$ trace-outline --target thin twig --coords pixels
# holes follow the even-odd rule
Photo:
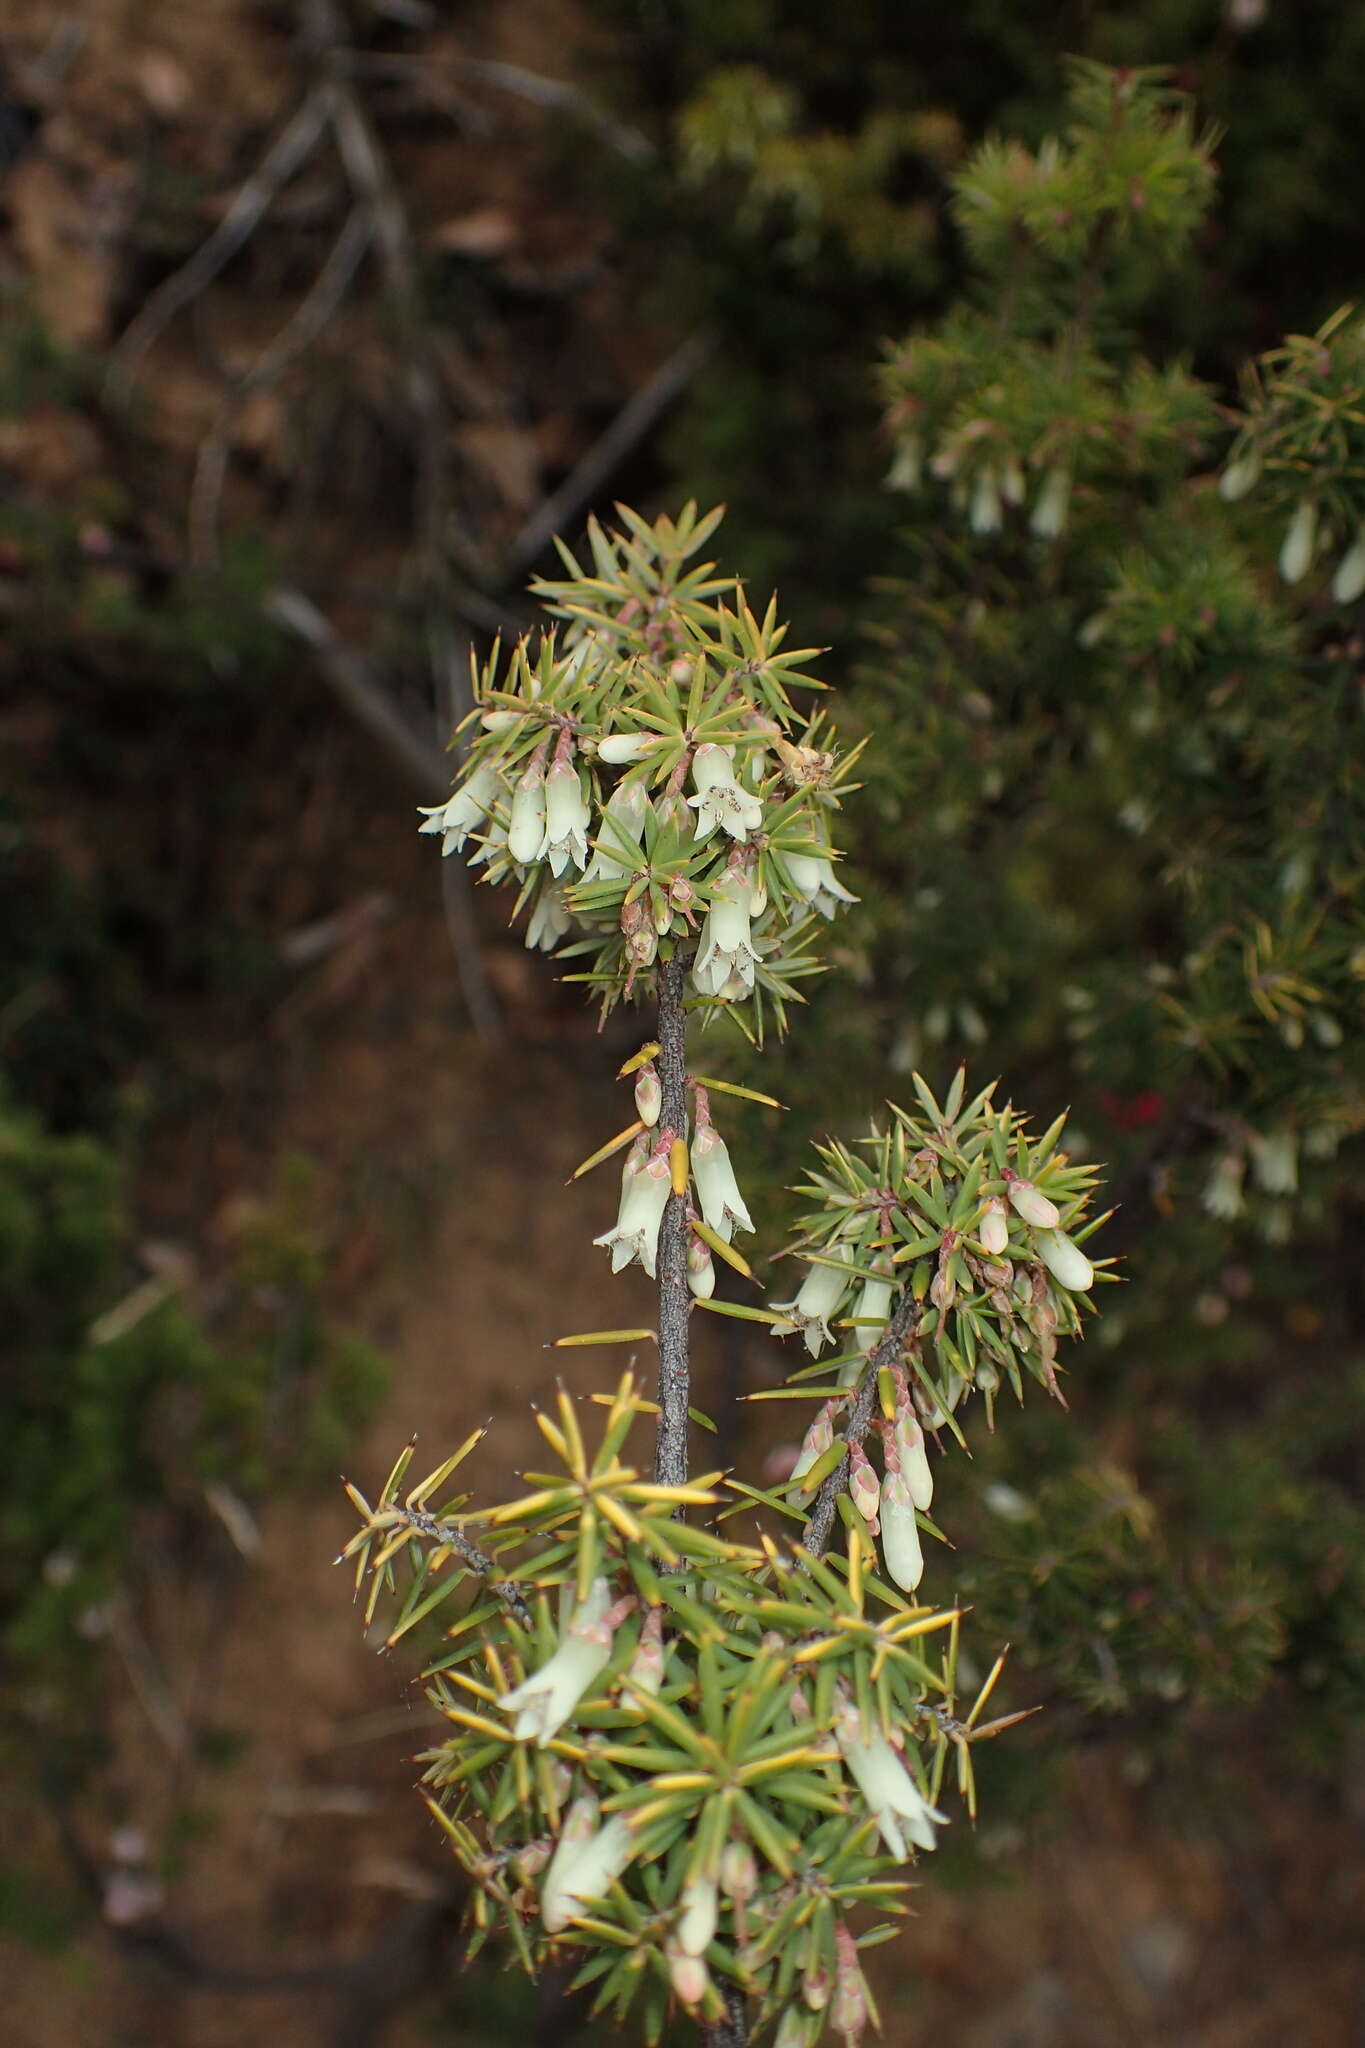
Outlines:
[[[881,1339],[871,1351],[854,1394],[850,1415],[842,1434],[847,1445],[861,1444],[868,1433],[878,1398],[878,1374],[881,1368],[899,1361],[906,1341],[917,1325],[923,1308],[907,1288]],[[801,1541],[803,1548],[817,1558],[827,1547],[836,1513],[838,1499],[847,1490],[850,1462],[847,1450],[837,1467],[825,1479],[818,1492]]]
[[[326,82],[314,87],[271,144],[256,169],[238,191],[218,226],[189,259],[150,294],[118,343],[111,380],[127,389],[141,360],[168,323],[203,291],[252,236],[279,191],[311,155],[333,116],[334,88]]]
[[[312,648],[322,672],[341,701],[434,803],[449,795],[450,781],[449,763],[441,749],[414,730],[377,681],[364,658],[342,641],[328,620],[300,591],[280,586],[268,594],[262,607],[267,617]]]
[[[491,1047],[500,1043],[504,1032],[498,1002],[485,972],[473,906],[470,870],[464,861],[446,858],[441,863],[443,909],[457,974],[474,1031],[482,1043]],[[468,642],[458,642],[447,621],[433,622],[428,629],[428,645],[440,721],[447,731],[457,732],[471,704],[468,663],[460,658],[461,651],[468,653]],[[463,765],[468,745],[461,736],[454,742],[454,762],[457,770]]]
[[[555,534],[566,532],[592,504],[613,472],[641,442],[672,403],[679,397],[713,351],[714,343],[710,334],[701,330],[687,338],[629,400],[597,442],[587,451],[557,490],[546,499],[513,539],[500,569],[504,586],[520,581],[547,548]]]
[[[200,565],[217,555],[217,523],[232,428],[246,397],[277,382],[291,364],[317,339],[339,308],[362,263],[374,234],[374,223],[365,208],[354,207],[313,282],[285,325],[224,399],[213,427],[200,448],[191,490],[188,526],[190,559]]]
[[[670,1192],[659,1231],[657,1256],[658,1308],[658,1398],[660,1411],[654,1475],[658,1484],[679,1485],[687,1483],[690,1386],[689,1345],[690,1294],[687,1276],[687,1198]],[[678,949],[657,974],[659,1055],[657,1061],[662,1093],[659,1126],[687,1140],[685,1018],[683,994],[686,960]]]
[[[452,1551],[474,1572],[486,1580],[488,1587],[522,1626],[529,1629],[535,1624],[515,1582],[492,1577],[496,1569],[495,1561],[464,1535],[459,1527],[418,1510],[390,1507],[384,1511],[387,1517],[426,1536]]]
[[[533,104],[562,112],[594,130],[611,148],[640,166],[655,161],[657,152],[647,135],[621,122],[576,85],[502,61],[437,50],[419,54],[346,52],[352,66],[378,76],[415,75],[419,82],[430,86],[432,74],[445,68]]]

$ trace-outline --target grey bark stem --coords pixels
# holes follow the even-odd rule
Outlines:
[[[898,1361],[905,1342],[918,1324],[922,1308],[907,1288],[881,1339],[870,1353],[855,1392],[850,1415],[842,1436],[849,1445],[861,1444],[869,1431],[878,1399],[877,1377],[880,1369]],[[839,1464],[820,1485],[802,1541],[804,1549],[818,1558],[828,1546],[840,1496],[848,1486],[850,1461],[847,1451]]]
[[[659,1373],[658,1398],[660,1409],[654,1475],[658,1484],[681,1485],[688,1479],[688,1412],[690,1401],[689,1333],[690,1299],[687,1277],[687,1198],[670,1193],[660,1228],[657,1252]],[[677,951],[661,966],[657,976],[659,1053],[657,1063],[662,1093],[659,1128],[673,1131],[686,1142],[688,1134],[684,994],[686,959]]]

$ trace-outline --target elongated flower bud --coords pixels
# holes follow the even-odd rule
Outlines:
[[[1008,1220],[1005,1205],[999,1196],[990,1196],[984,1203],[977,1235],[984,1249],[993,1256],[997,1256],[1005,1251],[1008,1241]]]
[[[877,1533],[881,1489],[879,1480],[861,1443],[850,1443],[850,1469],[848,1487],[851,1500],[872,1533]]]
[[[1072,1292],[1087,1292],[1094,1283],[1094,1269],[1087,1257],[1071,1239],[1059,1230],[1034,1230],[1033,1239],[1039,1255],[1052,1277],[1063,1287]]]
[[[684,2005],[691,2008],[701,2003],[711,1985],[710,1974],[705,1963],[700,1957],[689,1954],[672,1938],[665,1940],[664,1951],[670,1983],[675,1994]]]
[[[833,1402],[827,1402],[817,1412],[808,1428],[788,1481],[788,1486],[798,1491],[803,1490],[797,1485],[804,1475],[834,1445],[833,1420]]]
[[[640,1069],[635,1082],[634,1097],[637,1114],[647,1127],[657,1126],[662,1102],[662,1084],[656,1067],[650,1062]]]
[[[687,1253],[687,1274],[689,1290],[696,1299],[709,1301],[714,1295],[716,1280],[714,1261],[710,1250],[701,1239],[694,1235],[689,1238]]]
[[[1041,488],[1030,519],[1030,529],[1036,537],[1050,540],[1058,538],[1064,530],[1067,523],[1071,490],[1071,474],[1065,467],[1056,466],[1048,471]]]
[[[658,737],[652,732],[617,733],[603,737],[597,744],[598,757],[604,762],[613,765],[624,765],[638,761],[658,746]]]
[[[1236,502],[1247,495],[1257,482],[1261,472],[1261,459],[1255,451],[1251,450],[1229,463],[1222,473],[1219,486],[1220,494],[1226,502]]]
[[[1365,591],[1365,529],[1362,529],[1353,544],[1342,558],[1335,573],[1332,586],[1332,595],[1335,601],[1342,604],[1354,603]]]
[[[718,1920],[718,1897],[716,1881],[699,1876],[684,1887],[681,1897],[681,1913],[676,1930],[677,1943],[684,1953],[693,1956],[703,1956],[715,1936]]]
[[[893,1288],[890,1277],[865,1280],[854,1309],[854,1318],[861,1326],[854,1331],[858,1351],[865,1354],[872,1350],[881,1337],[890,1314]],[[885,1266],[886,1261],[880,1258],[878,1266]]]
[[[1316,504],[1312,499],[1305,499],[1297,507],[1291,519],[1279,556],[1279,568],[1284,581],[1291,584],[1301,581],[1311,564],[1316,546],[1318,512]]]
[[[974,533],[984,535],[998,530],[1002,521],[1001,498],[998,479],[993,469],[987,467],[978,472],[972,486],[969,516],[970,526]]]
[[[546,806],[545,777],[541,755],[537,752],[515,785],[512,802],[507,844],[509,856],[521,866],[539,858],[544,845]]]
[[[758,1889],[759,1875],[757,1863],[752,1850],[746,1842],[731,1840],[721,1854],[719,1880],[721,1889],[733,1902],[742,1903],[751,1898]]]
[[[1010,1203],[1025,1222],[1040,1228],[1055,1229],[1060,1220],[1060,1214],[1055,1204],[1029,1181],[1015,1176],[1007,1170],[1004,1176]]]
[[[882,1484],[880,1510],[882,1555],[887,1574],[902,1591],[913,1592],[918,1588],[924,1572],[924,1559],[915,1508],[906,1479],[900,1471],[887,1474]]]
[[[857,2048],[869,2022],[870,2010],[856,1945],[845,1923],[840,1920],[835,1928],[836,1972],[833,2002],[830,2008],[829,2019],[836,2033],[841,2035],[847,2048]]]

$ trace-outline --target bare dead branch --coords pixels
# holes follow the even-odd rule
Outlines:
[[[271,143],[254,172],[239,189],[218,226],[185,263],[150,294],[117,345],[115,363],[109,377],[114,388],[127,391],[140,362],[169,322],[205,289],[250,238],[267,213],[275,196],[311,155],[332,119],[335,93],[330,81],[315,86]]]
[[[512,542],[500,570],[503,585],[519,582],[538,560],[556,533],[567,533],[591,505],[617,467],[633,452],[684,390],[712,352],[714,341],[708,333],[698,332],[687,338],[623,407],[606,431],[578,462],[560,487],[537,509]]]

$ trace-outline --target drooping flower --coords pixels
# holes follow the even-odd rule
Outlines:
[[[698,952],[691,972],[694,984],[702,994],[725,1000],[741,999],[753,992],[756,959],[751,936],[751,893],[748,879],[737,869],[728,869],[712,887],[711,904],[702,927]],[[739,995],[729,992],[736,987]]]
[[[799,1331],[812,1357],[817,1357],[824,1344],[832,1341],[829,1321],[841,1305],[850,1283],[847,1271],[827,1260],[812,1264],[794,1301],[771,1304],[784,1320],[771,1326],[773,1335],[780,1337]],[[847,1264],[847,1250],[837,1245],[830,1248],[829,1258]]]
[[[567,753],[557,753],[546,780],[546,816],[543,852],[555,877],[561,876],[570,861],[581,872],[587,865],[589,856],[587,837],[592,818],[578,770]]]
[[[470,833],[474,831],[488,814],[504,787],[501,777],[489,765],[480,765],[443,805],[420,808],[425,821],[418,829],[423,834],[442,834],[442,856],[462,850]]]
[[[883,1843],[891,1855],[902,1862],[907,1858],[906,1835],[918,1847],[931,1851],[935,1847],[934,1824],[947,1824],[947,1817],[936,1811],[923,1795],[895,1749],[879,1732],[866,1737],[856,1707],[847,1701],[837,1717],[834,1731],[839,1750],[870,1811],[876,1818]]]
[[[1365,591],[1365,529],[1362,530],[1339,563],[1332,582],[1332,596],[1337,603],[1346,604],[1354,603]]]
[[[623,1816],[615,1815],[600,1826],[600,1806],[596,1796],[588,1792],[575,1800],[568,1812],[541,1891],[541,1915],[547,1932],[559,1933],[578,1917],[585,1902],[603,1896],[627,1867],[635,1851],[635,1835]]]
[[[831,857],[789,854],[784,859],[792,886],[819,914],[829,919],[836,915],[839,903],[856,903],[859,899],[838,880]]]
[[[1047,472],[1030,518],[1030,528],[1034,536],[1045,539],[1056,539],[1061,535],[1067,523],[1071,490],[1071,474],[1064,466],[1055,466]]]
[[[507,845],[510,857],[521,866],[539,858],[543,849],[545,836],[546,797],[542,750],[538,749],[516,784],[513,795]]]
[[[1304,499],[1296,508],[1284,538],[1279,557],[1280,574],[1285,582],[1293,584],[1301,580],[1311,564],[1316,547],[1318,516],[1318,507],[1312,499]]]
[[[1246,1156],[1237,1152],[1223,1152],[1217,1156],[1202,1196],[1202,1205],[1209,1214],[1223,1220],[1233,1220],[1240,1214],[1244,1204],[1243,1185],[1246,1169]]]
[[[760,796],[744,789],[735,778],[733,767],[733,749],[707,742],[697,749],[692,761],[692,775],[696,794],[686,801],[697,813],[695,840],[705,840],[720,826],[734,839],[743,841],[761,826],[763,810]]]
[[[526,948],[550,952],[570,927],[572,918],[562,890],[558,885],[552,883],[542,888],[532,907],[525,940]]]
[[[592,859],[584,873],[584,883],[616,879],[632,871],[638,856],[650,804],[644,784],[639,778],[631,778],[619,784],[606,804]]]
[[[543,1749],[574,1712],[580,1700],[610,1660],[612,1636],[612,1601],[607,1580],[595,1580],[587,1598],[577,1606],[557,1650],[543,1667],[500,1698],[499,1705],[506,1712],[515,1714],[513,1734],[517,1741],[533,1741]]]
[[[651,1153],[648,1139],[642,1135],[633,1145],[623,1168],[621,1198],[615,1227],[592,1240],[595,1245],[610,1248],[613,1273],[638,1260],[650,1278],[655,1277],[658,1233],[671,1188],[667,1143],[657,1144]]]
[[[1002,521],[1002,511],[999,481],[993,468],[987,466],[978,471],[972,486],[969,513],[969,522],[973,533],[986,534],[998,530]]]
[[[691,1147],[691,1167],[704,1223],[728,1244],[736,1229],[752,1233],[755,1228],[739,1188],[726,1144],[704,1113],[700,1091],[698,1091],[697,1124]]]

